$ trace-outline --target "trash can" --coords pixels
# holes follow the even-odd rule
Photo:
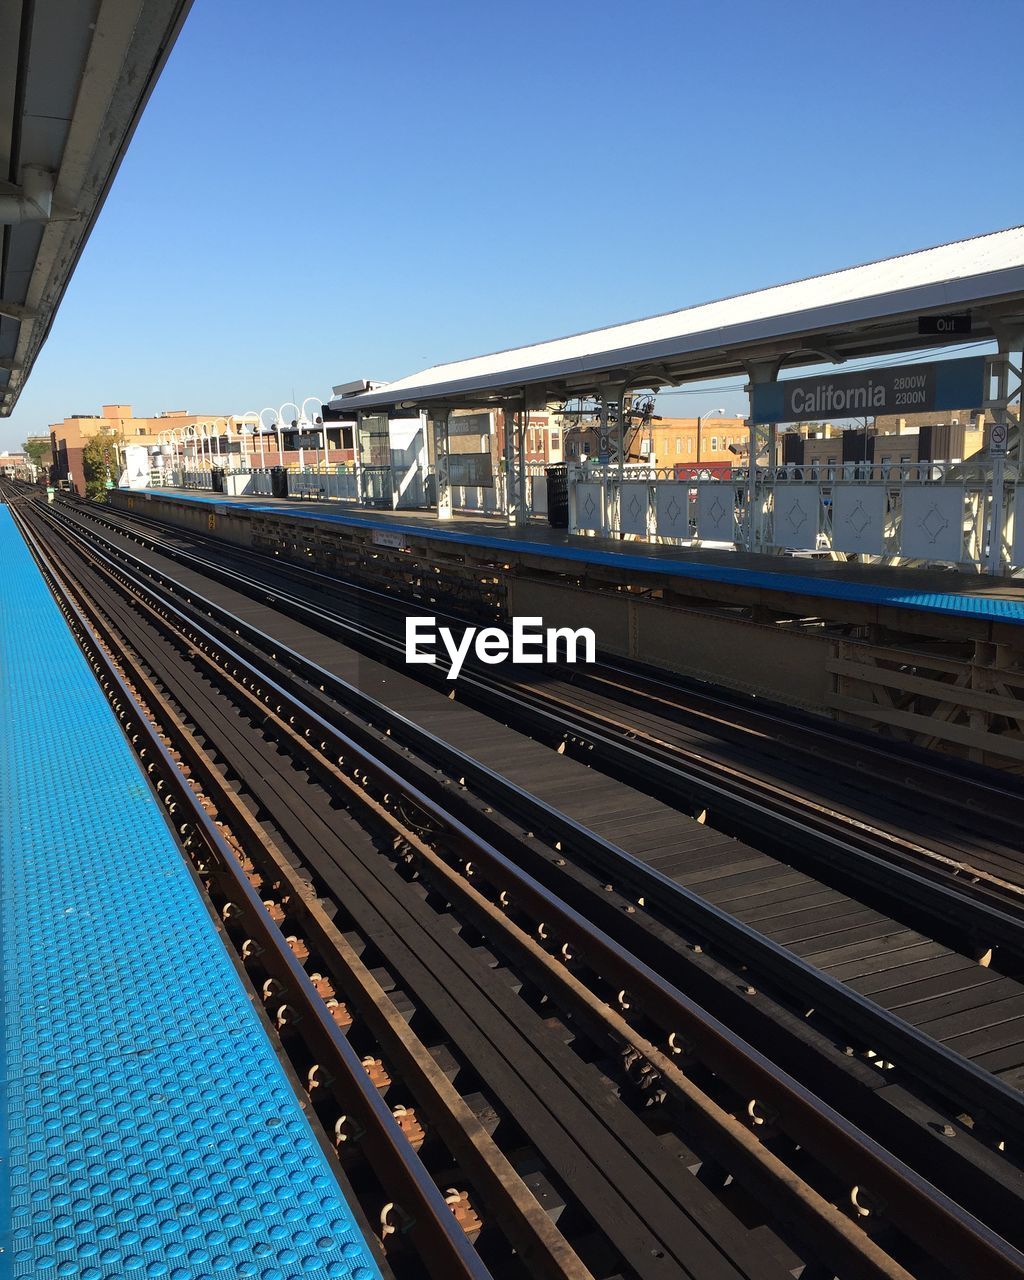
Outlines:
[[[567,464],[556,464],[546,467],[548,518],[549,526],[555,528],[568,528],[569,522]]]
[[[225,489],[223,468],[217,467],[211,468],[212,491],[220,493],[224,493]]]
[[[271,481],[271,495],[276,498],[288,498],[288,476],[287,469],[282,466],[275,466],[270,469]]]

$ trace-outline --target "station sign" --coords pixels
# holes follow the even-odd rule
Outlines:
[[[318,433],[299,433],[294,438],[294,448],[318,448],[322,443],[322,436]]]
[[[751,405],[750,421],[755,424],[829,420],[889,414],[901,415],[939,410],[980,408],[984,401],[986,356],[878,368],[770,383],[754,383],[750,389]]]
[[[405,549],[407,544],[405,536],[397,532],[387,530],[373,529],[371,536],[372,544],[393,549]]]
[[[447,458],[450,484],[458,486],[475,487],[493,487],[492,459],[489,453],[470,453],[449,453]]]
[[[448,420],[448,431],[449,437],[467,436],[486,436],[490,434],[491,414],[487,411],[468,413],[451,413]]]
[[[972,317],[970,312],[924,316],[918,317],[918,334],[924,336],[963,335],[972,333]]]

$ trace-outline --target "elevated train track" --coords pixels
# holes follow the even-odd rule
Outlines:
[[[884,866],[875,855],[859,850],[847,839],[837,840],[834,831],[823,841],[819,831],[812,827],[809,840],[805,840],[806,848],[830,865],[830,869],[846,881],[861,882],[862,887],[874,881],[874,898],[887,900],[890,908],[902,905],[902,910],[896,913],[903,916],[909,912],[929,930],[930,936],[945,936],[949,944],[961,951],[977,949],[979,956],[988,959],[987,952],[996,940],[1002,947],[997,968],[1006,973],[1014,973],[1018,962],[1019,938],[1015,906],[1012,902],[1008,908],[992,907],[977,895],[977,885],[967,894],[967,885],[932,885],[922,879],[919,873],[898,867],[890,869]],[[886,946],[883,950],[893,950],[894,958],[883,965],[875,964],[869,966],[868,983],[877,990],[884,987],[884,972],[881,980],[873,976],[879,969],[892,971],[897,979],[891,983],[895,995],[889,997],[897,1006],[902,998],[905,981],[927,977],[931,995],[950,995],[959,992],[958,1003],[968,1011],[979,1002],[968,995],[964,986],[955,978],[948,979],[944,990],[934,991],[936,975],[917,966],[933,958],[936,953],[918,949],[924,940],[911,934],[885,938]],[[439,753],[438,760],[450,772],[464,771],[473,764],[472,760],[467,761],[466,754],[450,749],[455,737],[435,718],[433,723],[435,730],[440,726],[441,737],[447,736],[447,742],[432,739],[426,747],[424,743],[430,734],[419,733],[418,750]],[[614,831],[617,824],[614,816],[608,821],[602,821],[601,803],[595,804],[592,797],[578,801],[574,794],[557,797],[562,813],[582,810],[585,819],[597,830]],[[632,867],[619,856],[615,873],[619,879],[635,870],[645,878],[635,890],[642,893],[644,885],[657,887],[660,881],[662,887],[679,888],[671,882],[681,877],[659,875],[651,864],[654,860],[647,856],[650,847],[649,842],[641,851],[644,867],[638,868]],[[778,805],[769,806],[762,802],[751,804],[749,797],[741,797],[749,809],[747,817],[748,823],[778,826]],[[630,749],[620,753],[614,762],[620,774],[625,764],[636,761],[640,771],[652,772],[652,762],[641,754],[630,743]],[[335,687],[336,696],[353,700],[364,714],[377,706],[374,699],[361,698],[358,691],[339,681]],[[815,885],[803,883],[792,888],[794,881],[790,878],[779,885],[782,900],[799,899],[806,890],[814,891]],[[668,785],[685,794],[687,785],[693,780],[677,768],[669,774]],[[400,701],[414,686],[390,680],[389,685],[398,687],[399,693],[388,694],[392,699],[390,712],[385,707],[385,714],[392,714],[397,704],[393,699],[397,696]],[[633,824],[646,829],[663,811],[655,805],[651,810],[640,815]],[[979,787],[978,796],[987,800],[989,810],[996,810],[997,787]],[[790,818],[782,827],[782,834],[794,844],[802,830]],[[304,629],[292,632],[298,643],[315,647],[316,642],[311,633]],[[662,842],[668,849],[672,848],[672,836],[678,834],[680,827],[679,821],[666,814],[666,820],[673,822],[673,832]],[[995,977],[995,972],[987,974],[970,973],[954,963],[953,967],[967,979]],[[765,874],[774,874],[775,868],[770,866],[752,871],[748,878],[762,880]],[[718,786],[716,793],[723,803],[732,801],[735,807],[737,798]],[[594,738],[590,738],[582,743],[584,760],[595,750]],[[848,831],[860,832],[864,824],[861,818],[846,821]],[[833,913],[841,917],[851,909],[847,901],[839,901]],[[507,735],[496,746],[499,756],[515,739]],[[546,780],[536,780],[536,792],[552,794],[551,787],[546,785]],[[419,711],[419,729],[430,728],[429,719]],[[468,727],[471,734],[480,732],[480,722],[471,719]],[[275,594],[275,607],[289,607],[288,597],[282,602],[280,595]],[[517,793],[519,806],[537,797],[523,796],[521,790]],[[283,630],[274,630],[274,636],[281,641],[288,633],[287,624]],[[232,572],[218,567],[212,572],[234,579]],[[313,610],[319,619],[330,619],[332,615],[325,614],[321,607]],[[856,952],[848,956],[840,954],[838,958],[855,962],[860,958]],[[1014,1039],[1012,1024],[1006,1024],[1002,1033]],[[868,933],[861,936],[865,942],[870,941],[871,922],[864,922]],[[367,674],[370,669],[365,663],[356,668],[360,676]],[[262,610],[261,617],[265,620],[274,617],[274,610]],[[261,597],[266,595],[266,580],[264,578],[258,587]],[[940,956],[937,967],[940,971],[949,958]],[[820,990],[816,997],[810,992],[814,1003],[821,1007]],[[785,918],[793,907],[783,909],[783,924],[791,923]],[[741,915],[745,905],[741,902],[732,909]],[[335,651],[330,645],[322,650],[331,658]],[[1002,797],[1004,804],[1012,805],[1012,794]],[[918,1012],[931,1013],[932,1006],[925,1004]],[[626,831],[622,841],[629,847],[630,832]],[[506,695],[504,709],[507,715],[511,702]],[[466,697],[463,688],[464,682],[460,681],[460,700]],[[514,764],[507,769],[511,776],[517,776]],[[382,683],[377,698],[387,695]],[[1005,1058],[1007,1053],[997,1048],[997,1057]],[[770,927],[762,922],[760,930],[770,932]],[[758,884],[751,890],[754,895],[764,885]],[[567,736],[563,731],[559,745],[564,745]],[[712,893],[705,883],[700,893]],[[847,935],[849,941],[855,943],[862,939]],[[813,901],[794,905],[818,906]],[[1009,844],[1005,847],[1011,856],[1014,851]],[[650,909],[656,909],[657,901],[648,904]],[[848,920],[848,925],[857,925],[860,921]],[[514,706],[519,706],[522,699],[518,695]],[[678,902],[679,894],[672,894],[672,900]],[[709,876],[703,875],[697,878],[706,882]],[[350,624],[345,624],[350,632],[356,629]],[[1012,1055],[1012,1045],[1008,1044],[1006,1050]],[[554,719],[554,728],[558,729],[559,721]],[[537,814],[538,821],[543,821],[543,814]],[[717,867],[714,874],[721,874],[721,867]],[[572,750],[572,738],[566,751]],[[1014,1070],[1012,1056],[1009,1070]],[[975,982],[969,980],[967,987],[973,986]],[[999,989],[995,988],[991,994],[996,995]],[[408,732],[415,733],[415,728],[409,728]],[[553,718],[548,715],[549,727]],[[447,711],[447,705],[434,703],[440,705]],[[742,849],[735,852],[742,857]],[[880,998],[884,1001],[888,998],[883,994]],[[653,762],[655,773],[658,762]],[[845,928],[841,920],[838,927]],[[525,776],[529,782],[529,770]],[[961,821],[970,821],[969,816]],[[857,974],[846,974],[855,978]],[[863,900],[861,906],[868,905]],[[951,823],[950,830],[955,831]]]
[[[445,1158],[471,1185],[468,1202],[481,1209],[480,1254],[500,1269],[530,1255],[534,1274],[772,1274],[772,1265],[814,1260],[815,1274],[956,1274],[962,1265],[992,1274],[1019,1274],[1022,1260],[1005,1242],[1019,1205],[1020,1098],[1011,1087],[744,922],[438,738],[260,629],[255,616],[184,586],[75,513],[50,514],[22,502],[17,511],[57,587],[101,635],[234,844],[266,885],[284,928],[301,920],[303,944],[354,1014],[350,1035],[387,1069],[407,1068],[433,1144],[448,1140]],[[469,1078],[489,1118],[490,1166],[446,1114],[424,1082],[446,1060],[455,1086]],[[1008,957],[1015,955],[1014,905],[961,896],[958,913],[982,912]],[[563,1202],[555,1233],[534,1217],[522,1186],[539,1167],[541,1194]],[[372,999],[343,965],[338,935],[379,986]],[[427,1059],[408,1037],[426,1026],[436,1052]],[[759,1202],[765,1216],[754,1228],[736,1229]],[[296,982],[269,976],[290,992],[281,1007],[294,1007]],[[854,1223],[829,1206],[852,1197]],[[501,1197],[517,1188],[519,1210],[506,1214]],[[712,872],[717,861],[706,843],[697,860]],[[805,1017],[810,995],[827,1016]],[[749,1247],[759,1231],[769,1250]]]
[[[831,888],[838,877],[854,896],[813,896],[827,886],[792,872],[793,854],[789,853],[782,868],[765,860],[739,867],[739,882],[757,881],[740,893],[725,881],[725,901],[733,900],[730,910],[741,917],[749,907],[760,931],[772,937],[771,911],[764,906],[779,900],[777,915],[783,929],[800,922],[800,910],[827,906],[824,914],[838,917],[832,932],[843,931],[835,944],[850,943],[857,949],[835,946],[836,975],[862,983],[889,1007],[914,1006],[909,1014],[926,1022],[929,1016],[960,1012],[963,1016],[951,1030],[969,1032],[976,1010],[1009,988],[989,987],[990,997],[980,988],[998,973],[1015,974],[1019,964],[1019,934],[1016,902],[992,907],[976,885],[949,883],[948,866],[940,861],[939,883],[921,878],[920,870],[888,865],[878,854],[891,852],[873,835],[867,849],[850,842],[849,835],[864,836],[865,820],[846,817],[844,838],[838,840],[834,828],[821,833],[822,820],[832,815],[815,805],[810,826],[796,822],[792,814],[781,813],[777,794],[764,797],[737,795],[717,784],[711,794],[724,806],[743,807],[746,826],[777,831],[776,844],[785,839],[814,857],[817,876],[825,875]],[[653,886],[655,894],[648,894],[648,909],[658,910],[666,887],[677,891],[678,881],[687,879],[669,865],[661,875],[656,868],[665,860],[650,856],[648,830],[665,811],[656,805],[631,820],[645,838],[638,843],[629,829],[620,838],[627,848],[638,847],[640,866],[623,861],[620,850],[612,854],[611,873],[640,894]],[[529,768],[521,777],[537,794],[516,793],[518,808],[536,801],[538,794],[556,795],[559,815],[575,812],[596,831],[603,831],[613,845],[620,842],[614,833],[622,827],[615,812],[604,819],[600,810],[607,800],[556,794],[546,780],[530,782]],[[974,951],[977,957],[988,961],[994,943],[1001,948],[995,968],[990,973],[972,969],[970,962],[928,945],[923,937],[906,931],[897,933],[880,926],[877,913],[865,919],[849,919],[850,910],[886,904],[902,921],[911,917],[933,937],[940,937],[957,952]],[[436,714],[437,704],[447,713],[447,704],[435,702],[433,722],[419,711],[419,729],[434,727],[435,735],[418,733],[418,750],[432,752],[450,774],[476,768],[479,785],[487,786],[485,774],[493,780],[494,770],[480,769],[465,753],[450,749],[455,738]],[[986,1033],[987,1022],[981,1021],[973,1043],[974,1054],[986,1054],[985,1046],[995,1035],[999,1040],[987,1065],[1017,1078],[1020,1034],[1013,1020],[994,1019],[995,1030]],[[631,766],[643,785],[649,786],[648,774],[657,780],[660,764],[637,750],[630,734],[623,750],[612,756],[610,772],[617,777]],[[582,748],[583,759],[615,746],[591,735],[582,740],[565,733],[558,718],[549,712],[542,717],[559,748]],[[343,682],[335,684],[336,696],[370,715],[377,704]],[[666,771],[665,791],[685,795],[694,784],[693,775],[676,767]],[[997,799],[1012,807],[1013,795],[1002,795],[996,785],[978,785],[974,803],[985,800],[989,811],[997,811]],[[390,697],[390,715],[414,686],[389,679],[389,694],[382,683],[376,697]],[[720,886],[707,881],[724,873],[721,864],[706,873],[699,866],[695,882],[701,895],[714,897]],[[670,853],[681,824],[668,813],[663,814],[671,829],[660,842]],[[829,931],[822,929],[797,951],[821,953],[825,945],[814,937],[825,938]],[[511,721],[510,711],[520,710],[523,698],[517,689],[514,700],[504,694],[502,710]],[[819,982],[804,994],[809,1003],[820,1009],[823,1003]],[[702,804],[708,801],[707,769],[696,779]],[[317,607],[312,611],[319,619],[332,619],[351,632],[359,630]],[[499,759],[515,739],[508,735],[494,746]],[[296,644],[317,645],[309,631],[299,630]],[[471,741],[480,731],[480,722],[471,719],[468,726]],[[234,580],[233,572],[217,567],[211,571]],[[870,951],[872,933],[885,944]],[[287,627],[273,631],[279,641],[288,635]],[[735,847],[733,861],[751,853]],[[533,812],[539,824],[545,825],[544,812]],[[1011,858],[1016,854],[1009,842],[1004,849]],[[275,606],[290,604],[275,594]],[[678,892],[667,895],[673,903],[680,902]],[[266,595],[264,578],[258,589],[261,597]],[[363,676],[370,669],[363,663],[357,671]],[[517,776],[515,765],[505,770],[513,777]],[[851,933],[849,928],[863,924],[865,929]],[[969,812],[957,820],[966,823],[971,820]],[[464,682],[460,681],[460,698],[465,698]],[[264,620],[273,616],[273,611],[263,611]],[[757,847],[764,848],[762,829]],[[470,681],[470,696],[478,682]],[[485,753],[469,752],[479,760]],[[943,771],[934,768],[937,782]],[[296,608],[310,609],[292,600]],[[948,790],[955,790],[947,775]],[[951,820],[949,831],[958,834]]]
[[[873,880],[877,869],[849,857],[851,846],[941,882],[957,879],[959,891],[1006,906],[1024,897],[1024,861],[1017,834],[1017,815],[1024,791],[1020,780],[912,747],[888,744],[872,735],[696,684],[678,681],[604,657],[597,668],[562,669],[555,678],[522,670],[511,680],[493,668],[470,664],[458,687],[459,701],[478,707],[641,789],[707,814],[711,823],[726,833],[765,839],[769,827],[788,848],[806,832],[815,837],[807,852],[826,857],[840,835],[837,855],[849,875],[865,864]],[[362,653],[405,671],[401,627],[410,603],[268,555],[262,556],[164,526],[137,514],[130,518],[91,504],[81,504],[86,517],[226,585],[333,636]],[[431,668],[417,668],[417,679],[449,691],[443,675]],[[983,934],[976,940],[983,951],[998,941]],[[422,602],[439,613],[426,588]]]
[[[760,799],[795,812],[804,826],[816,825],[885,843],[888,855],[925,871],[930,861],[941,874],[955,873],[995,894],[1024,895],[1024,862],[1016,832],[1018,805],[1024,798],[1021,780],[904,744],[887,743],[876,735],[771,706],[757,700],[649,670],[603,655],[597,668],[562,669],[556,679],[521,670],[513,682],[491,668],[471,664],[459,685],[460,700],[473,702],[542,734],[542,726],[528,718],[530,708],[551,710],[587,735],[587,763],[607,763],[611,773],[622,777],[627,761],[604,755],[598,738],[619,738],[683,767],[671,781],[675,799],[682,793],[704,809],[714,799],[713,817],[738,820],[743,801]],[[74,504],[91,520],[240,591],[246,592],[399,669],[405,669],[401,631],[405,615],[418,605],[454,622],[427,581],[415,602],[335,577],[269,553],[243,551],[214,537],[202,538],[136,512],[130,516],[88,502]],[[416,678],[448,689],[443,676],[420,667]],[[726,783],[731,797],[701,789],[702,781]],[[487,611],[465,614],[471,621],[496,621]],[[785,768],[780,770],[780,746],[785,748]]]

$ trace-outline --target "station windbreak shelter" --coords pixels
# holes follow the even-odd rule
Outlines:
[[[611,327],[437,366],[383,385],[362,381],[338,388],[329,409],[359,416],[423,411],[430,415],[434,437],[438,517],[452,515],[447,463],[448,421],[452,410],[501,407],[519,430],[506,432],[506,481],[510,522],[524,523],[522,435],[529,413],[580,396],[596,398],[600,406],[598,466],[606,484],[624,483],[623,397],[635,389],[658,390],[687,383],[742,376],[754,401],[763,401],[763,387],[775,383],[785,368],[835,365],[922,352],[926,359],[954,345],[994,343],[996,353],[988,358],[981,398],[991,432],[997,426],[995,454],[987,438],[982,466],[994,465],[1002,486],[1003,458],[1015,474],[1022,464],[1020,434],[1005,412],[1019,385],[1019,363],[1012,358],[1024,345],[1024,226],[1009,229]],[[776,423],[754,412],[749,420],[747,525],[737,530],[737,541],[753,549],[762,545],[756,514],[757,458],[775,458]],[[512,453],[518,436],[518,464]]]

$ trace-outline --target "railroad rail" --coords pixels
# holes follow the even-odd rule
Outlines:
[[[665,740],[666,727],[651,732],[604,699],[597,707],[584,701],[582,690],[615,684],[636,700],[666,702],[664,682],[605,664],[593,672],[577,668],[572,682],[546,680],[533,684],[478,666],[459,681],[458,697],[547,743],[679,808],[681,801],[721,830],[806,867],[827,870],[833,883],[849,885],[852,895],[909,905],[929,935],[992,961],[998,947],[998,968],[1011,975],[1024,969],[1021,946],[1024,905],[1021,888],[976,865],[997,856],[1006,864],[1020,864],[1016,820],[1020,798],[1014,784],[996,785],[987,771],[967,771],[966,779],[954,778],[944,766],[916,751],[905,758],[863,742],[863,735],[838,735],[799,718],[796,723],[760,708],[744,708],[746,731],[812,758],[818,770],[830,747],[846,746],[842,767],[865,775],[877,795],[883,790],[900,796],[874,822],[860,810],[840,811],[835,805],[797,793],[760,774],[710,757],[705,743],[696,751]],[[324,576],[298,568],[319,594],[315,601],[289,593],[273,582],[273,608],[302,620],[398,668],[403,666],[401,642],[387,629],[343,616],[323,603]],[[148,539],[161,553],[265,602],[269,581],[225,564],[223,543],[218,560],[198,556],[162,541]],[[918,807],[913,814],[943,839],[926,846],[880,826],[899,811],[900,801],[925,794],[933,808],[924,819]],[[686,699],[697,703],[696,716],[722,720],[724,704],[736,729],[736,704],[687,691]],[[974,831],[981,815],[993,834],[983,848]],[[88,516],[117,529],[118,523],[89,509]],[[417,678],[431,683],[433,668],[419,668]],[[269,571],[280,572],[281,565],[270,558]],[[894,793],[893,777],[900,777],[902,788]],[[678,690],[670,706],[680,709]],[[143,536],[129,526],[131,538]],[[812,745],[798,746],[805,735]]]
[[[521,868],[543,869],[544,855],[492,815],[489,824],[458,793],[415,785],[437,771],[410,758],[410,748],[391,742],[391,764],[380,755],[393,733],[358,740],[350,717],[340,721],[324,689],[272,660],[274,670],[253,663],[255,631],[231,616],[214,622],[204,616],[212,602],[176,598],[69,529],[61,532],[39,512],[27,513],[35,552],[106,634],[109,647],[132,665],[132,681],[167,732],[166,720],[177,720],[175,745],[221,817],[237,808],[220,770],[231,754],[229,734],[216,758],[203,760],[211,739],[210,728],[182,722],[205,700],[214,723],[218,719],[205,686],[215,683],[217,697],[245,707],[254,724],[272,720],[278,744],[303,761],[302,771],[372,814],[392,840],[392,876],[415,865],[416,877],[448,910],[455,904],[496,957],[561,1012],[562,1026],[593,1045],[615,1044],[618,1096],[661,1094],[661,1112],[699,1110],[698,1145],[715,1154],[696,1163],[734,1171],[781,1220],[798,1222],[793,1236],[807,1254],[837,1258],[839,1274],[881,1274],[903,1255],[920,1275],[918,1263],[984,1266],[987,1274],[1018,1274],[1021,1260],[998,1237],[796,1080],[677,988],[614,937],[572,905],[588,896],[570,885],[565,857],[548,859],[548,878],[558,882],[558,892]],[[863,1248],[865,1241],[826,1204],[837,1160],[845,1178],[858,1174],[857,1217],[870,1200],[897,1239],[888,1260]],[[227,825],[254,868],[265,857],[266,833],[236,812]],[[1012,1185],[982,1169],[996,1219],[1006,1209]],[[297,887],[274,904],[286,919],[311,897]],[[766,1145],[749,1139],[769,1132],[788,1160],[766,1169]],[[162,635],[161,692],[152,669],[155,634]],[[1011,1131],[1017,1099],[1006,1090],[1005,1132]],[[737,1099],[745,1100],[750,1126],[736,1125]],[[708,1073],[704,1097],[680,1062],[697,1075]],[[636,1269],[639,1252],[619,1249],[624,1264]],[[235,786],[244,781],[245,768],[228,769]],[[178,695],[168,697],[169,678],[177,669]],[[280,877],[289,857],[279,857],[270,875]],[[676,1243],[655,1262],[687,1252]],[[183,674],[192,663],[203,670],[201,681]],[[643,913],[632,909],[630,943]],[[496,1183],[484,1180],[493,1211]],[[253,764],[252,747],[233,751]],[[649,1274],[675,1274],[653,1265]]]
[[[756,701],[604,657],[595,668],[577,668],[559,681],[531,682],[521,670],[511,681],[497,670],[470,663],[458,695],[548,740],[554,732],[565,749],[651,793],[683,799],[725,831],[746,837],[773,827],[777,841],[789,845],[801,832],[843,837],[847,845],[940,882],[958,878],[960,891],[996,902],[1024,897],[1024,857],[1020,854],[1017,824],[1024,788],[1018,779],[904,744],[890,744],[854,728],[820,722],[796,712],[773,710]],[[400,668],[405,666],[400,628],[410,603],[354,583],[342,583],[306,566],[241,549],[189,532],[188,541],[211,549],[207,556],[169,540],[183,532],[137,512],[128,518],[93,504],[81,504],[82,515],[130,538],[142,538],[165,555],[262,600],[272,591],[275,607],[308,621]],[[371,606],[375,620],[353,619],[329,602],[333,598]],[[834,760],[842,767],[843,785],[821,775],[822,760]],[[643,768],[632,768],[621,747],[643,747]],[[431,668],[421,668],[416,677],[440,687],[445,683]],[[807,856],[828,856],[829,848],[816,839]],[[779,779],[778,747],[785,750],[786,780]],[[877,878],[869,861],[849,864],[869,867],[868,878]],[[899,802],[886,800],[898,782]],[[671,766],[670,773],[650,768],[651,763]],[[849,846],[838,855],[848,861]]]
[[[903,1067],[935,1082],[949,1072],[957,1078],[959,1091],[972,1082],[981,1084],[981,1093],[971,1097],[971,1114],[993,1125],[1005,1140],[1005,1123],[1015,1124],[1010,1112],[1001,1116],[1001,1106],[1010,1097],[1015,1111],[1017,1096],[1012,1090],[1003,1090],[992,1107],[991,1077],[984,1071],[965,1078],[955,1055],[936,1071],[936,1045],[929,1036],[915,1035],[900,1018],[887,1019],[872,1000],[861,1001],[843,984],[829,981],[814,966],[802,965],[793,955],[768,947],[758,931],[738,929],[736,920],[710,909],[707,902],[679,892],[680,886],[636,859],[629,859],[575,824],[568,824],[550,809],[487,770],[407,723],[392,710],[384,709],[396,727],[387,730],[411,735],[418,752],[431,754],[448,772],[472,777],[485,794],[496,787],[505,790],[512,811],[530,817],[540,827],[549,826],[553,843],[568,835],[577,857],[595,867],[602,879],[611,876],[643,900],[644,890],[661,889],[660,901],[647,898],[649,911],[671,919],[675,928],[688,928],[734,958],[744,973],[751,967],[761,988],[778,975],[783,991],[788,990],[795,1009],[814,1009],[816,1019],[830,1012],[842,1036],[860,1032],[865,1048],[883,1049],[901,1062]],[[382,710],[378,703],[332,677],[315,664],[305,664],[313,680],[330,682],[333,694],[371,717]],[[976,910],[955,894],[947,898],[954,923],[960,911],[958,929],[973,929],[970,912]],[[954,976],[951,980],[938,977],[923,985],[933,992],[935,982],[946,982],[952,996],[962,981]],[[995,916],[1011,941],[1016,937],[1014,920]],[[953,1008],[958,1002],[978,1003],[969,990],[953,998]],[[276,641],[256,633],[259,651]],[[1005,994],[1005,985],[988,988],[993,999]],[[952,1094],[957,1108],[966,1105],[963,1092]],[[658,963],[671,963],[671,957],[663,953],[656,956]],[[732,1010],[731,1017],[745,1017],[741,1009]],[[290,661],[302,664],[301,656],[292,653]],[[921,886],[908,886],[923,898]],[[423,785],[430,786],[429,773]],[[204,617],[212,608],[204,606]]]

